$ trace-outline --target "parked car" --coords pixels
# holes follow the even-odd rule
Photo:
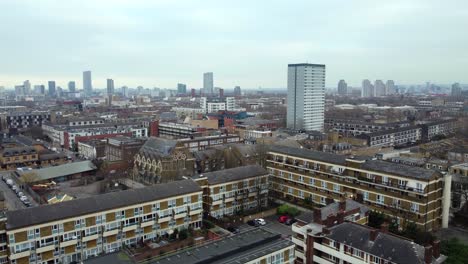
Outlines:
[[[31,202],[29,200],[25,200],[23,201],[22,201],[25,206],[30,207],[31,206]]]
[[[28,197],[23,195],[23,196],[20,197],[20,200],[23,201],[28,200]]]
[[[3,174],[2,179],[5,183],[9,178],[8,176],[4,175]]]
[[[238,227],[231,226],[227,228],[227,230],[234,234],[236,234],[240,233],[240,231]]]
[[[260,218],[254,220],[258,223],[258,224],[262,226],[266,225],[266,221],[264,219]]]
[[[17,193],[18,198],[19,197],[25,196],[24,195],[24,193],[20,191]]]
[[[286,215],[283,215],[279,217],[278,221],[281,223],[285,223],[290,217]]]
[[[18,186],[14,185],[12,185],[11,188],[14,192],[15,191],[18,189]]]
[[[17,194],[22,191],[21,190],[19,187],[15,190],[14,190],[17,195],[19,195]]]
[[[285,223],[287,225],[291,225],[297,221],[293,218],[290,218],[286,220]]]
[[[14,183],[12,179],[7,179],[6,181],[7,185],[11,187]]]
[[[261,225],[255,220],[249,220],[247,223],[248,225],[257,227]]]

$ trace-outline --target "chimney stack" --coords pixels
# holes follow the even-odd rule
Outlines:
[[[375,239],[376,239],[379,232],[379,230],[373,229],[370,231],[370,241],[375,241]]]
[[[344,222],[345,212],[345,211],[340,210],[337,214],[337,220],[338,224],[340,224]]]
[[[322,224],[322,221],[321,210],[317,208],[314,208],[313,211],[313,219],[314,223],[321,224]]]
[[[430,246],[426,246],[425,249],[424,259],[426,264],[431,264],[432,262],[433,253],[432,246],[428,245]]]
[[[345,212],[346,210],[346,199],[341,199],[339,202],[339,211],[341,211]]]
[[[382,223],[381,228],[382,229],[380,229],[382,233],[388,233],[389,229],[389,224],[387,222],[383,222],[385,223]]]
[[[440,256],[440,240],[436,240],[432,242],[433,253],[433,257],[436,259],[438,259]]]

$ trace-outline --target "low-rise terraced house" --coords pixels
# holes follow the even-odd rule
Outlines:
[[[450,191],[443,187],[443,178],[440,173],[432,170],[375,160],[368,160],[356,158],[349,158],[339,155],[283,146],[272,146],[267,155],[267,168],[271,174],[270,195],[279,199],[300,200],[307,200],[319,205],[326,205],[342,198],[354,199],[367,205],[370,209],[382,212],[389,216],[394,217],[399,224],[407,220],[416,223],[420,229],[428,231],[437,229],[441,227],[443,217],[447,218],[449,214],[442,216],[442,210],[443,192]]]
[[[133,245],[140,241],[147,241],[155,238],[167,236],[177,229],[184,229],[190,227],[197,229],[201,227],[202,211],[202,189],[192,180],[184,180],[161,185],[156,185],[139,189],[111,193],[49,205],[7,212],[5,228],[8,252],[8,260],[12,263],[69,263],[73,261],[80,261],[99,254],[111,252],[118,250],[124,245]]]

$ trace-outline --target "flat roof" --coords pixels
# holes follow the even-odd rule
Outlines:
[[[300,63],[296,64],[288,64],[288,67],[292,67],[305,66],[312,66],[321,67],[325,67],[325,65],[323,64],[317,64],[303,63]]]
[[[275,233],[262,228],[254,228],[232,236],[203,245],[184,251],[183,250],[162,258],[148,262],[154,264],[186,264],[191,263],[195,264],[208,263],[222,264],[246,263],[279,250],[284,249],[290,246],[295,245],[289,240],[283,239],[280,234]]]
[[[18,210],[10,211],[6,212],[7,218],[6,230],[11,230],[50,222],[109,210],[158,200],[190,193],[198,192],[202,191],[201,187],[192,180],[182,180],[163,184],[159,184],[143,188],[108,193],[81,199],[76,199],[55,204],[34,207]]]

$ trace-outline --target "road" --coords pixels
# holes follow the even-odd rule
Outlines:
[[[26,208],[26,207],[19,198],[13,190],[2,180],[0,180],[0,191],[2,191],[4,195],[5,201],[6,206],[8,210],[14,210]],[[17,178],[12,175],[8,172],[1,172],[0,174],[0,178],[4,176],[4,175],[16,182]],[[31,203],[31,206],[35,206],[39,205],[25,192],[27,191],[22,191],[28,198]]]

